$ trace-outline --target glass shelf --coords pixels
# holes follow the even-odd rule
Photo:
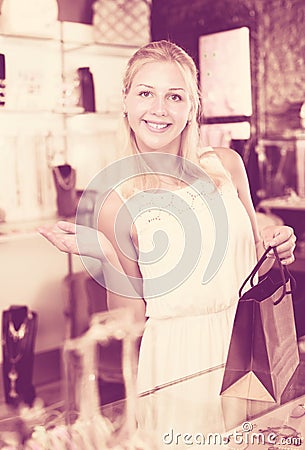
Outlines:
[[[0,31],[0,37],[3,38],[13,39],[20,40],[44,41],[54,41],[60,43],[60,37],[55,35],[54,36],[40,35],[36,34],[38,35],[32,34],[34,35],[22,34],[17,34]]]

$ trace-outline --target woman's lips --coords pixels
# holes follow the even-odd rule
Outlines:
[[[144,121],[148,127],[150,129],[154,131],[162,131],[168,128],[171,125],[168,123],[163,123],[153,122],[145,120]]]

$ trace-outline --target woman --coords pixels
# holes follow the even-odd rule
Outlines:
[[[152,42],[138,50],[128,63],[124,79],[123,102],[126,137],[125,156],[134,154],[141,167],[133,178],[125,180],[108,194],[100,208],[98,222],[100,249],[86,241],[84,235],[77,238],[83,242],[79,251],[73,224],[61,222],[54,229],[40,229],[41,233],[62,251],[92,256],[102,261],[103,274],[108,293],[109,309],[124,306],[133,309],[137,322],[146,320],[139,358],[138,381],[139,392],[156,391],[151,395],[144,396],[140,402],[139,425],[147,430],[154,430],[158,448],[169,448],[172,433],[223,432],[220,400],[221,372],[216,370],[204,375],[205,371],[223,364],[226,359],[237,301],[239,287],[267,246],[276,247],[283,264],[292,264],[296,238],[292,229],[286,226],[271,226],[259,232],[249,190],[247,176],[240,156],[232,149],[201,147],[199,135],[200,100],[197,85],[197,70],[191,57],[176,45],[167,41]],[[112,282],[116,270],[124,274],[124,284]],[[262,270],[266,272],[272,267],[274,260],[271,253]],[[125,204],[132,220],[122,220],[121,210]],[[157,256],[151,257],[156,243],[164,249]],[[203,282],[206,270],[211,267],[212,259],[215,263],[209,277]],[[155,238],[160,231],[167,236],[166,242]],[[213,253],[217,245],[221,251],[220,258]],[[182,444],[172,442],[175,448],[183,448]],[[136,208],[129,202],[136,197]],[[201,181],[199,189],[195,183]]]

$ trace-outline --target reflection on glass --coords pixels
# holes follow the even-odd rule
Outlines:
[[[137,341],[141,331],[134,325],[131,314],[128,309],[121,310],[119,309],[111,312],[99,313],[93,316],[89,330],[81,337],[69,340],[65,343],[64,356],[67,392],[66,401],[66,412],[70,435],[73,442],[82,442],[83,448],[90,442],[94,448],[139,449],[148,449],[147,444],[137,430],[136,417],[137,402],[136,385],[137,357]],[[105,381],[116,383],[123,383],[125,393],[123,401],[112,404],[105,404],[103,397],[107,395]]]

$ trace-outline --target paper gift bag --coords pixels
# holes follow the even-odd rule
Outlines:
[[[282,265],[275,249],[273,250],[279,266],[279,271],[270,271],[255,284],[253,280],[271,248],[268,248],[251,273],[244,282],[240,290],[240,296],[235,317],[223,380],[221,394],[227,396],[270,402],[279,402],[282,394],[299,364],[299,358],[291,290],[291,286],[295,283],[287,269]],[[241,296],[241,293],[249,280],[251,284],[251,288]]]

